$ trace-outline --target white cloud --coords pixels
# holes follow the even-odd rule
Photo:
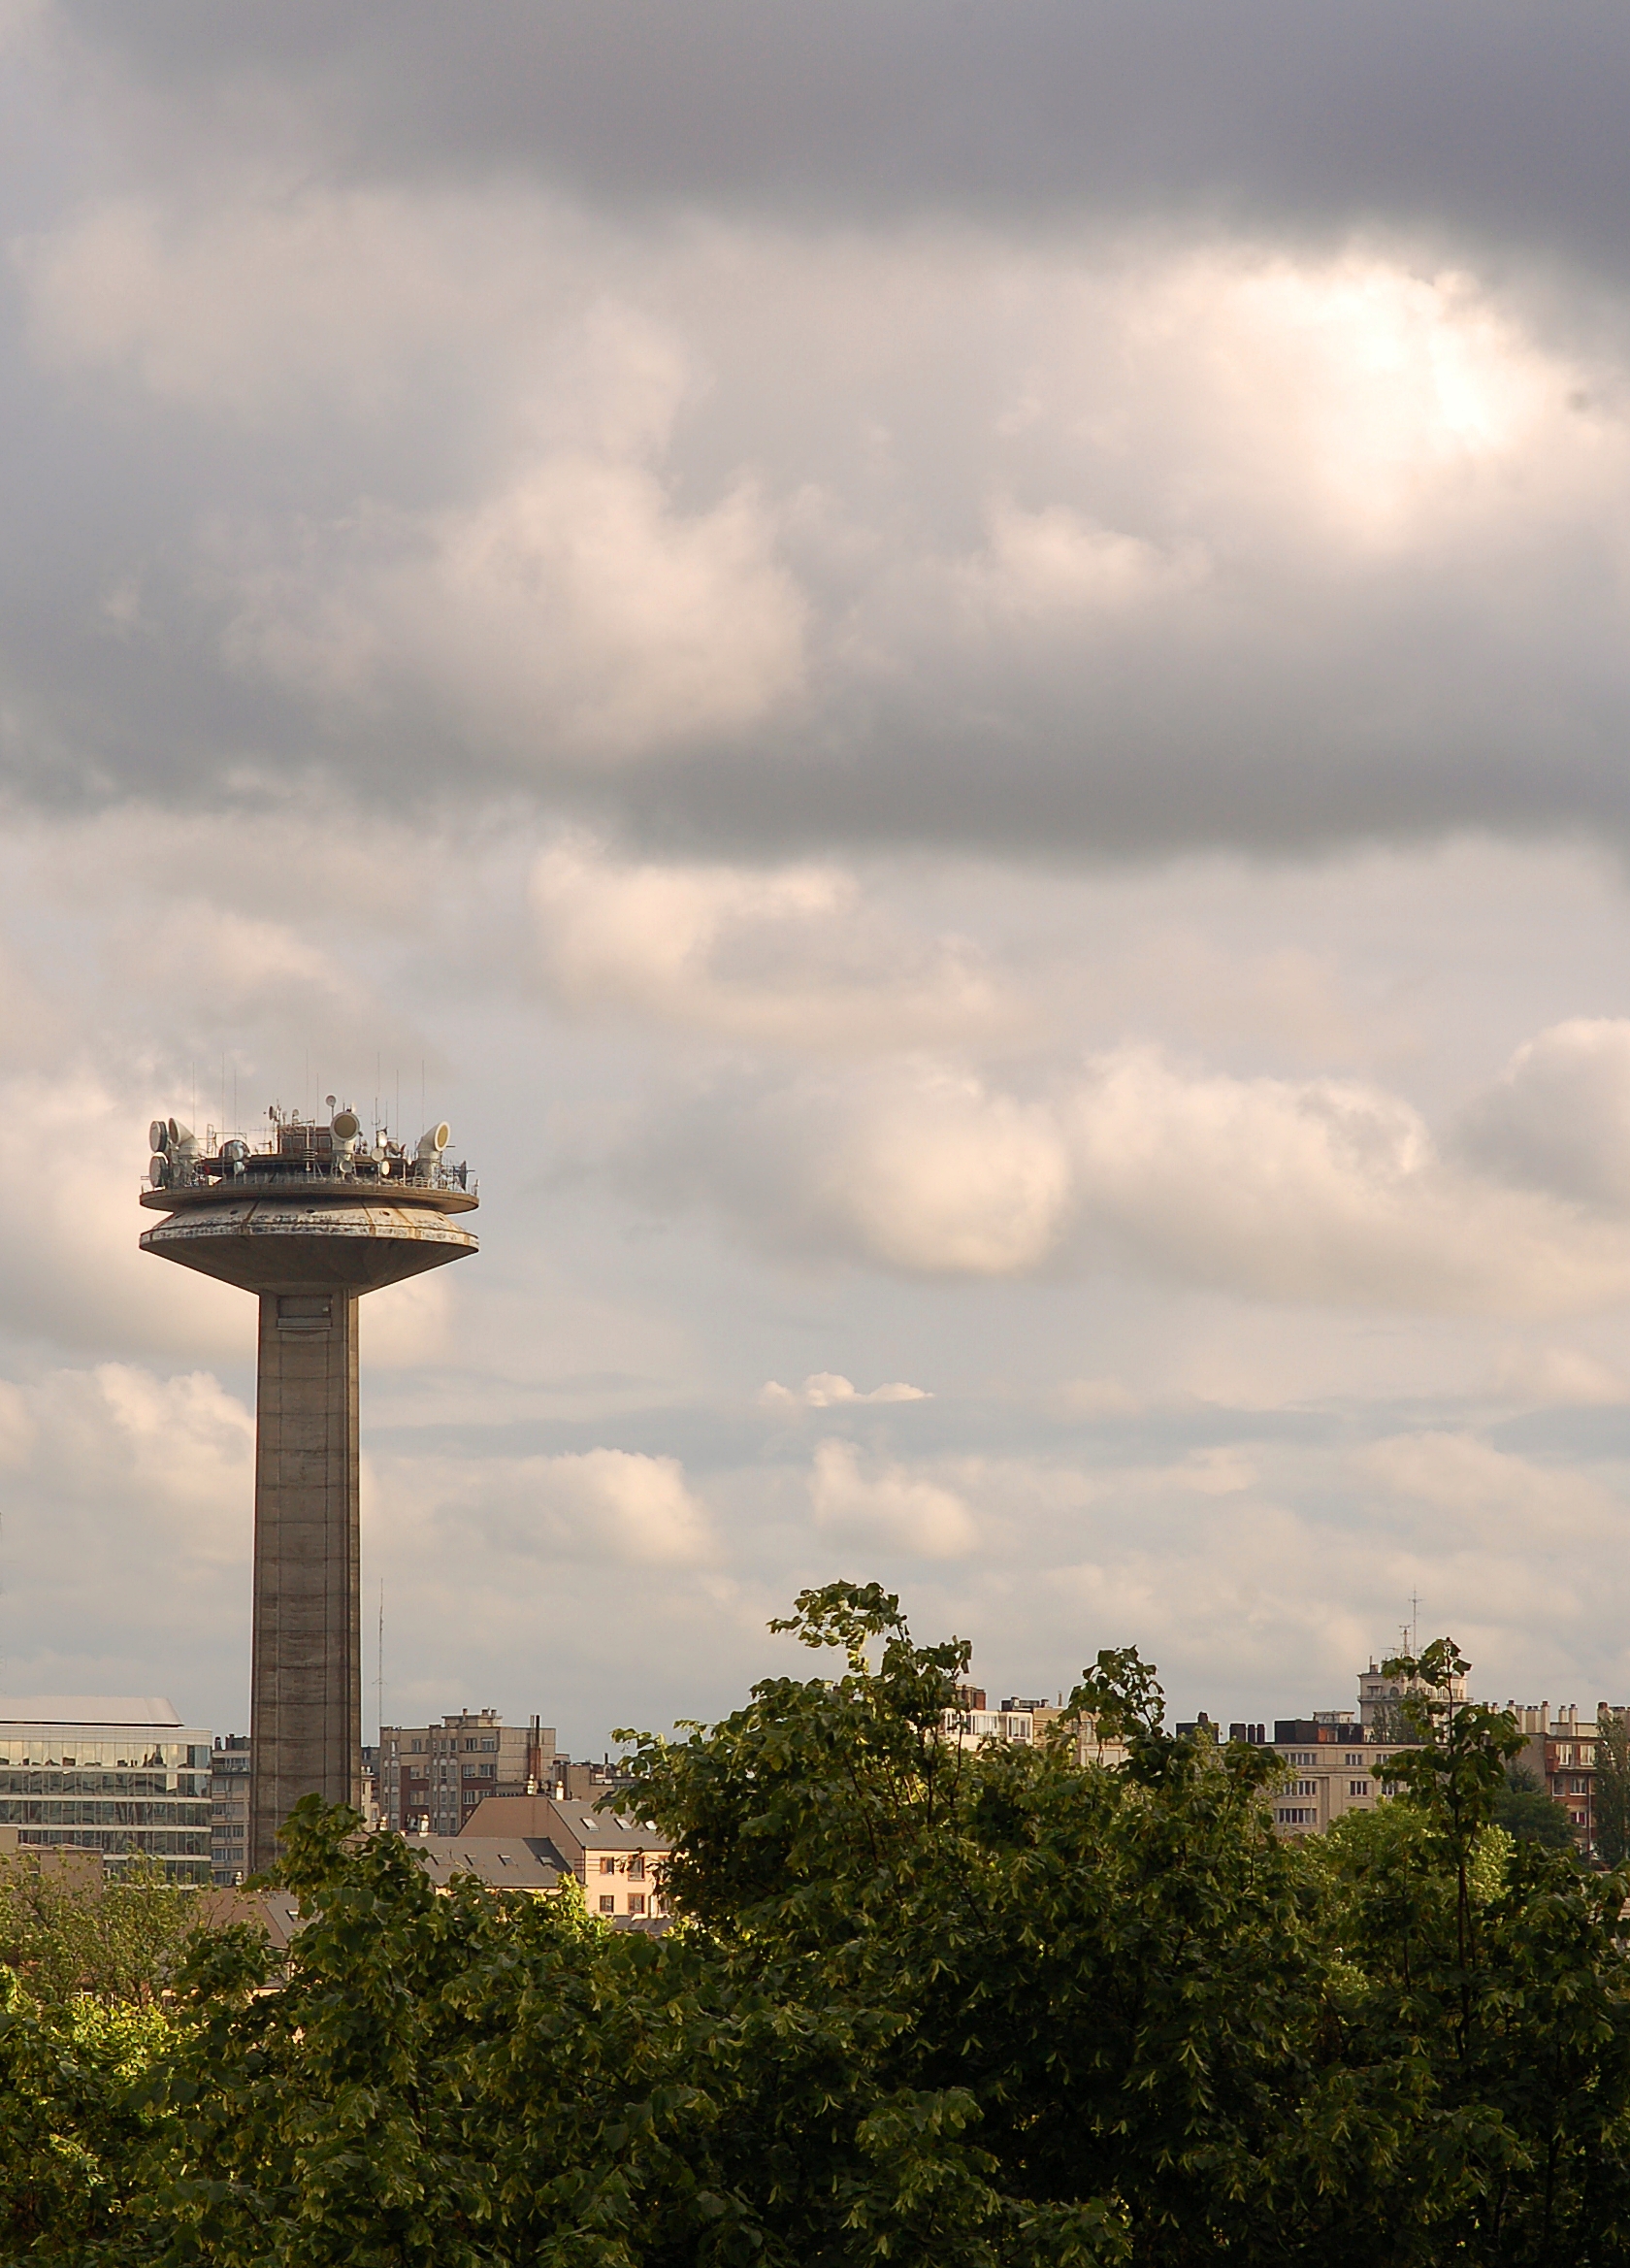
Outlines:
[[[1509,1188],[1441,1152],[1421,1115],[1400,1097],[1362,1081],[1248,1077],[1187,1068],[1149,1046],[1126,1046],[1093,1056],[1076,1077],[1059,1076],[1033,1098],[1003,1091],[974,1072],[909,1061],[847,1081],[802,1079],[736,1105],[711,1092],[708,1127],[680,1163],[669,1126],[647,1173],[657,1187],[672,1171],[770,1240],[843,1246],[872,1263],[912,1274],[1001,1277],[1110,1267],[1260,1299],[1442,1313],[1549,1314],[1602,1307],[1630,1297],[1630,1219],[1606,1222],[1547,1192]]]
[[[158,1102],[71,1068],[53,1078],[32,1073],[0,1079],[0,1174],[14,1190],[27,1186],[31,1199],[0,1209],[0,1286],[14,1327],[22,1324],[31,1339],[49,1338],[64,1346],[139,1351],[238,1353],[253,1345],[253,1306],[242,1294],[141,1252],[138,1237],[154,1220],[137,1201],[147,1162],[146,1128]]]
[[[462,1461],[433,1454],[374,1459],[373,1493],[384,1495],[420,1526],[426,1548],[443,1550],[479,1533],[487,1552],[531,1561],[556,1558],[632,1565],[681,1567],[707,1561],[717,1549],[708,1511],[689,1487],[677,1459],[599,1447],[589,1452],[517,1458],[487,1454]]]
[[[961,1037],[1013,1037],[1035,1020],[1028,1003],[993,979],[968,939],[924,934],[869,900],[855,876],[834,866],[802,865],[762,871],[714,865],[622,861],[581,835],[557,841],[535,862],[531,889],[545,979],[557,1000],[579,1015],[621,1011],[803,1053],[828,1048],[875,1048]]]
[[[226,651],[236,668],[282,679],[333,710],[336,722],[385,713],[397,701],[429,702],[448,726],[521,772],[669,753],[707,738],[734,740],[797,697],[803,675],[802,603],[776,558],[772,521],[752,483],[740,480],[708,509],[681,513],[653,469],[608,457],[560,453],[519,468],[505,486],[470,509],[417,519],[374,515],[358,542],[345,527],[314,542],[301,562],[242,575]]]
[[[1621,1533],[1625,1510],[1622,1496],[1570,1464],[1546,1465],[1496,1448],[1471,1434],[1433,1430],[1381,1439],[1364,1452],[1360,1461],[1363,1471],[1394,1495],[1427,1505],[1445,1527],[1520,1547],[1525,1539],[1564,1540],[1590,1554]]]
[[[361,1360],[371,1368],[414,1370],[446,1360],[452,1348],[454,1287],[445,1268],[402,1281],[368,1295],[361,1309],[360,1335]]]
[[[987,549],[958,567],[961,597],[974,617],[988,623],[1066,621],[1073,616],[1110,614],[1193,587],[1204,579],[1210,568],[1200,545],[1183,541],[1170,552],[1146,540],[1097,525],[1060,503],[1027,511],[1004,496],[991,503]]]
[[[1510,1346],[1500,1351],[1493,1365],[1498,1393],[1523,1403],[1552,1407],[1612,1405],[1630,1400],[1630,1377],[1621,1369],[1578,1347],[1552,1345],[1537,1347]]]
[[[247,1684],[248,1582],[253,1498],[253,1422],[249,1410],[206,1371],[164,1377],[136,1364],[102,1363],[88,1368],[57,1369],[0,1387],[0,1461],[6,1462],[6,1682],[27,1691],[153,1690],[170,1692],[182,1710],[208,1723],[206,1687],[241,1693]],[[150,1675],[125,1686],[131,1663],[147,1662]]]
[[[1630,1019],[1576,1018],[1542,1032],[1517,1049],[1500,1078],[1461,1112],[1456,1131],[1461,1148],[1475,1163],[1517,1185],[1545,1190],[1621,1217],[1630,1211]]]
[[[887,1264],[916,1271],[998,1275],[1033,1269],[1052,1256],[1067,1219],[1071,1196],[1071,1163],[1064,1134],[1051,1111],[992,1090],[971,1074],[929,1070],[858,1098],[853,1117],[831,1127],[831,1151],[811,1164],[822,1210],[846,1224],[864,1251]]]
[[[17,241],[12,251],[27,289],[36,351],[49,367],[120,369],[156,397],[260,428],[323,409],[374,420],[400,411],[415,389],[482,364],[486,382],[568,400],[578,410],[577,435],[635,439],[665,419],[684,363],[670,337],[607,297],[580,224],[533,199],[323,189],[223,196],[197,207],[125,196],[93,203],[56,229]]]
[[[762,1388],[759,1399],[767,1407],[785,1410],[832,1407],[844,1404],[888,1404],[932,1398],[927,1391],[902,1382],[888,1383],[861,1393],[846,1376],[823,1371],[807,1376],[799,1389],[789,1389],[772,1380]]]
[[[962,1559],[978,1547],[981,1532],[973,1511],[960,1496],[894,1462],[864,1468],[859,1449],[847,1442],[831,1438],[817,1445],[810,1479],[811,1501],[817,1528],[852,1543],[872,1542],[929,1561]]]

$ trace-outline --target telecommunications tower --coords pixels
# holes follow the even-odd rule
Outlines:
[[[360,1117],[330,1099],[327,1124],[273,1109],[264,1145],[210,1132],[203,1140],[174,1118],[152,1122],[150,1172],[140,1201],[170,1216],[141,1234],[141,1248],[259,1295],[254,1543],[249,1867],[257,1872],[273,1864],[277,1833],[291,1807],[308,1792],[358,1806],[361,1792],[361,1637],[357,1313],[360,1295],[475,1252],[477,1238],[456,1219],[478,1202],[465,1166],[447,1163],[448,1126],[431,1128],[411,1151],[378,1128],[365,1142]]]

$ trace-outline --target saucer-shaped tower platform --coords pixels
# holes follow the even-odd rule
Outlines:
[[[447,1163],[447,1126],[430,1129],[412,1151],[379,1134],[365,1142],[360,1119],[331,1101],[327,1125],[271,1112],[271,1140],[258,1148],[239,1137],[201,1141],[174,1119],[152,1122],[149,1183],[140,1201],[168,1215],[141,1235],[143,1249],[256,1294],[259,1299],[251,1712],[250,1869],[270,1867],[282,1820],[305,1793],[361,1803],[361,1617],[358,1419],[358,1300],[363,1294],[475,1252],[478,1240],[459,1220],[478,1202],[464,1167]]]

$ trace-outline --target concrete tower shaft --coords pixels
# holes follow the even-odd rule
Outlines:
[[[357,1155],[353,1118],[347,1137],[293,1121],[278,1123],[276,1149],[252,1154],[240,1142],[201,1158],[175,1137],[160,1151],[156,1136],[186,1132],[155,1121],[154,1180],[141,1201],[170,1216],[142,1234],[143,1249],[257,1294],[259,1302],[251,1708],[250,1867],[258,1871],[274,1863],[277,1831],[295,1802],[309,1792],[355,1804],[360,1798],[361,1697],[358,1308],[362,1294],[474,1252],[477,1240],[456,1218],[477,1202],[463,1175],[442,1164],[445,1127],[425,1137],[414,1157],[388,1143]]]

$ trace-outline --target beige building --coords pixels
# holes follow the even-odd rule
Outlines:
[[[997,1711],[987,1709],[984,1690],[969,1686],[958,1688],[959,1706],[944,1713],[945,1736],[962,1748],[977,1748],[992,1740],[1028,1745],[1041,1739],[1047,1727],[1062,1716],[1062,1707],[1040,1699],[1009,1695]],[[1091,1716],[1082,1718],[1075,1739],[1076,1761],[1111,1765],[1125,1761],[1128,1752],[1121,1742],[1100,1739],[1095,1722]]]
[[[519,1839],[578,1880],[589,1912],[616,1921],[642,1920],[666,1914],[660,1882],[661,1866],[672,1845],[645,1824],[574,1800],[526,1794],[489,1797],[466,1822],[462,1840],[472,1844],[484,1838]]]
[[[438,1726],[381,1727],[376,1753],[377,1801],[380,1824],[402,1833],[427,1824],[431,1834],[458,1836],[480,1802],[494,1795],[538,1792],[551,1788],[556,1777],[555,1732],[534,1718],[528,1726],[506,1726],[496,1710],[463,1711],[444,1717]]]
[[[1275,1722],[1273,1742],[1266,1743],[1288,1768],[1289,1780],[1271,1791],[1275,1826],[1286,1837],[1321,1832],[1350,1813],[1372,1810],[1386,1796],[1386,1765],[1411,1744],[1366,1726],[1350,1712],[1328,1712],[1307,1720]]]
[[[1406,1696],[1425,1691],[1418,1679],[1401,1680],[1386,1674],[1372,1658],[1367,1668],[1359,1677],[1359,1714],[1361,1723],[1368,1728],[1399,1738],[1408,1730],[1401,1712]],[[1464,1701],[1469,1697],[1466,1679],[1461,1675],[1451,1682],[1450,1698],[1453,1701]]]

